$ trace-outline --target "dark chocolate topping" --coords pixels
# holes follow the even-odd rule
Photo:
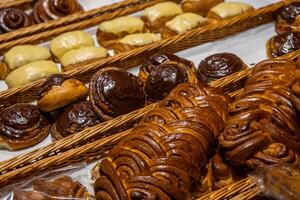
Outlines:
[[[145,89],[147,95],[149,99],[156,101],[162,99],[169,94],[169,92],[179,84],[187,81],[187,75],[183,69],[178,66],[175,62],[165,62],[152,70],[146,82]]]
[[[101,123],[99,119],[92,109],[91,104],[87,101],[80,101],[64,109],[64,111],[58,118],[56,123],[57,131],[62,135],[65,137],[71,134],[78,132],[82,130],[86,127],[90,127],[99,123]]]
[[[290,23],[290,24],[294,22],[296,18],[300,13],[300,2],[297,2],[293,3],[289,5],[282,8],[279,13],[280,17],[285,20],[289,23]]]
[[[52,75],[46,79],[42,86],[40,87],[42,88],[41,93],[48,92],[50,89],[51,91],[52,86],[56,85],[60,85],[66,80],[72,78],[68,76],[63,74],[54,74]]]
[[[244,64],[242,60],[240,58],[233,54],[229,53],[219,53],[210,56],[201,61],[198,67],[198,78],[203,82],[208,83],[215,80],[229,75],[235,72],[237,72],[243,69],[244,68]]]
[[[282,34],[274,36],[271,46],[271,52],[273,57],[278,57],[295,51],[299,49],[300,49],[300,34],[296,33],[286,33]],[[273,47],[273,51],[272,49]]]

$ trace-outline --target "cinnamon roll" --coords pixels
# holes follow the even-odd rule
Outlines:
[[[57,121],[52,125],[51,130],[52,137],[56,140],[58,140],[68,136],[75,133],[79,132],[84,129],[84,128],[93,126],[99,123],[100,123],[100,121],[96,114],[94,112],[89,102],[87,101],[81,101],[76,103],[75,103],[64,109],[63,113],[62,114],[58,116]]]
[[[300,30],[300,17],[299,19],[300,13],[300,2],[294,2],[282,8],[277,15],[275,24],[276,32],[279,34],[290,32],[299,32]]]
[[[107,67],[100,70],[94,74],[90,81],[89,88],[89,98],[91,102],[92,107],[96,114],[103,120],[107,120],[112,118],[132,111],[142,107],[146,104],[146,97],[142,81],[137,77],[127,72],[115,67]]]
[[[206,15],[211,8],[225,1],[223,0],[182,0],[181,3],[182,10],[185,12],[192,12],[197,13],[203,16],[207,16]]]
[[[13,8],[8,8],[0,11],[0,34],[2,33],[6,33],[17,30],[21,28],[27,27],[32,25],[33,24],[30,18],[26,13],[21,10]]]
[[[37,23],[41,23],[67,16],[73,14],[77,12],[83,11],[83,7],[79,4],[77,0],[38,0],[35,4],[33,10],[31,14],[33,20]]]
[[[291,33],[285,33],[274,36],[268,40],[267,44],[266,45],[267,50],[267,54],[269,58],[274,58],[293,52],[299,49],[300,49],[300,33],[295,33],[289,32]]]
[[[43,140],[48,134],[49,129],[50,125],[40,112],[37,107],[29,104],[16,104],[0,111],[0,147],[10,150],[16,150],[26,148],[36,144]]]
[[[238,165],[246,165],[254,168],[263,164],[267,165],[277,163],[288,163],[299,167],[300,139],[300,130],[297,115],[297,109],[294,107],[292,99],[299,99],[299,97],[295,96],[292,89],[292,85],[300,81],[296,74],[298,70],[296,63],[288,60],[267,60],[256,65],[253,70],[252,75],[246,82],[245,91],[230,105],[229,110],[230,117],[226,127],[219,139],[222,152],[224,152],[225,158]]]
[[[74,78],[66,76],[66,75],[59,74],[55,74],[48,77],[44,83],[43,82],[41,93],[37,103],[38,106],[42,111],[47,112],[53,111],[59,108],[61,108],[74,102],[84,98],[87,95],[88,91],[84,84],[80,81]]]

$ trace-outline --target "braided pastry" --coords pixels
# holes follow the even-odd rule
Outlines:
[[[33,19],[36,23],[41,23],[60,18],[78,12],[83,11],[83,7],[76,1],[78,0],[38,0],[35,4],[32,12],[31,15]]]
[[[299,32],[300,30],[300,17],[299,19],[300,13],[300,4],[299,2],[295,2],[290,4],[289,5],[282,8],[279,12],[277,16],[275,24],[276,32],[280,34],[290,32]]]
[[[262,62],[255,66],[251,77],[247,80],[244,93],[240,95],[238,99],[231,104],[229,108],[230,117],[225,130],[219,138],[221,150],[225,153],[225,157],[233,163],[241,165],[245,164],[253,168],[263,164],[288,163],[300,167],[300,160],[299,156],[300,150],[300,133],[299,124],[297,120],[297,111],[293,103],[299,102],[299,98],[293,92],[293,85],[298,85],[300,80],[299,73],[295,62],[287,60],[268,60]]]
[[[0,34],[9,32],[32,25],[32,22],[30,18],[26,13],[21,10],[13,8],[8,8],[0,11]]]
[[[129,135],[122,139],[120,143],[104,158],[100,162],[98,166],[99,176],[95,182],[94,187],[97,199],[150,199],[169,200],[167,199],[180,200],[185,199],[189,193],[193,182],[197,180],[201,173],[200,169],[205,165],[208,155],[211,151],[218,135],[222,130],[222,126],[225,122],[222,117],[218,113],[226,112],[226,106],[228,102],[222,106],[221,110],[216,111],[217,107],[210,107],[206,99],[198,100],[205,96],[204,91],[213,95],[214,90],[207,87],[196,85],[186,83],[184,87],[178,90],[187,92],[186,94],[194,92],[194,97],[182,95],[182,98],[191,99],[198,99],[193,102],[199,102],[199,106],[174,108],[166,107],[157,108],[144,116],[143,120],[134,128]]]

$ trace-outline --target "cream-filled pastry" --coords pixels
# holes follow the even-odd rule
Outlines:
[[[224,2],[224,0],[182,0],[181,3],[182,10],[185,12],[193,12],[199,14],[203,16],[206,16],[207,12],[213,7],[219,4],[220,3]]]

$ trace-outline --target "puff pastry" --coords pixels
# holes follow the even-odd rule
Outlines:
[[[57,74],[60,73],[58,66],[53,62],[51,61],[36,61],[25,65],[13,71],[7,76],[5,80],[9,88],[16,87],[30,83],[36,81],[36,80],[48,77],[53,74]]]
[[[217,20],[221,20],[236,16],[245,12],[247,12],[255,9],[250,5],[245,3],[237,2],[223,2],[211,8],[206,17],[209,18]]]
[[[123,38],[119,40],[115,43],[113,48],[116,53],[120,53],[125,52],[131,50],[135,48],[141,47],[152,43],[157,42],[161,40],[161,36],[159,34],[149,33],[141,33],[139,34],[134,34],[128,35]]]
[[[144,22],[139,18],[137,17],[127,16],[123,16],[125,17],[119,17],[115,19],[101,23],[98,27],[97,34],[97,39],[99,44],[106,48],[111,48],[116,41],[121,38],[125,36],[131,34],[148,32]]]
[[[41,46],[29,45],[21,45],[12,48],[4,54],[3,60],[0,64],[0,78],[5,79],[9,72],[31,62],[43,60],[47,60],[51,59],[51,55],[49,49],[46,48]]]
[[[168,2],[159,3],[153,6],[146,8],[141,18],[143,19],[147,27],[148,28],[149,28],[151,32],[156,33],[160,32],[165,23],[170,20],[177,15],[182,14],[182,10],[180,6],[177,4],[173,2],[168,1]]]
[[[300,30],[300,2],[294,2],[282,8],[277,15],[275,24],[276,32],[280,34],[290,32],[299,32]]]
[[[193,12],[199,14],[203,16],[206,16],[207,12],[213,7],[219,4],[220,3],[224,2],[224,0],[182,0],[181,3],[182,10],[185,12]]]
[[[73,31],[65,33],[64,33],[60,35],[53,39],[50,43],[50,49],[52,53],[56,58],[56,59],[60,59],[64,54],[73,49],[77,49],[83,47],[89,47],[94,46],[94,42],[92,37],[90,34],[83,31]]]

